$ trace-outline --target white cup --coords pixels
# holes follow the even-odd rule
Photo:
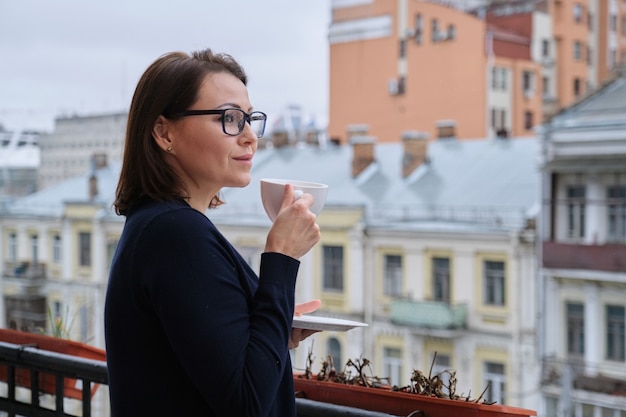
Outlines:
[[[314,202],[310,209],[315,215],[319,215],[325,204],[328,188],[327,184],[294,180],[265,178],[260,180],[261,197],[264,208],[270,220],[274,221],[281,207],[285,192],[285,185],[290,184],[294,187],[296,199],[305,193],[310,194],[314,197]]]

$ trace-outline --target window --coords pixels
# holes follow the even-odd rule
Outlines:
[[[402,296],[402,257],[399,255],[384,255],[384,266],[383,289],[384,295],[394,297]]]
[[[617,64],[617,51],[615,48],[611,48],[609,51],[609,66],[610,68],[614,68]]]
[[[91,233],[87,232],[79,232],[79,265],[87,267],[91,265]]]
[[[433,299],[436,301],[440,301],[448,303],[450,302],[450,259],[448,258],[436,257],[432,259]]]
[[[343,246],[333,246],[323,245],[323,282],[324,290],[339,291],[343,290]]]
[[[58,235],[54,235],[52,245],[53,243],[52,252],[52,257],[53,263],[58,264],[60,264],[62,259],[62,252],[61,237]]]
[[[582,44],[580,41],[576,40],[575,42],[574,40],[574,50],[573,55],[574,53],[574,60],[576,60],[578,61],[582,59]]]
[[[498,261],[484,261],[484,302],[488,305],[503,306],[505,303],[505,285],[504,262]]]
[[[107,253],[107,268],[111,265],[116,252],[119,241],[115,241],[111,242],[108,242],[106,247]],[[252,262],[248,264],[255,269],[256,269],[256,263],[251,259],[245,258],[247,263],[248,262]],[[244,250],[250,249],[248,248],[244,248]],[[258,258],[254,258],[255,260]]]
[[[607,208],[608,214],[608,237],[610,241],[617,242],[626,242],[626,186],[612,186],[608,188],[608,204]]]
[[[437,19],[432,19],[431,24],[431,31],[432,29],[431,38],[432,42],[435,43],[438,41],[439,34],[438,21]]]
[[[567,237],[576,239],[585,237],[585,186],[576,186],[571,186],[567,187]]]
[[[384,375],[389,377],[390,383],[392,385],[400,385],[401,381],[402,371],[402,351],[398,348],[384,347],[383,354],[383,366],[385,374]]]
[[[534,126],[533,113],[534,112],[529,111],[525,111],[524,116],[524,125],[526,130],[532,130]]]
[[[492,67],[492,90],[499,90],[506,91],[507,87],[507,68]]]
[[[569,355],[580,356],[584,356],[584,340],[585,336],[584,329],[584,304],[580,303],[569,302],[566,304],[567,324],[567,347]]]
[[[550,82],[548,77],[543,77],[542,80],[542,94],[544,98],[550,97]]]
[[[8,260],[12,262],[16,262],[17,260],[17,237],[15,233],[12,233],[8,235]]]
[[[522,79],[523,85],[523,89],[524,93],[530,92],[533,91],[532,73],[529,71],[524,71],[523,74],[523,81]]]
[[[542,57],[544,58],[548,58],[550,55],[550,43],[549,39],[543,39],[542,42]]]
[[[574,22],[578,23],[582,22],[583,12],[583,8],[581,4],[577,3],[574,6],[573,10]]]
[[[495,402],[499,404],[505,404],[505,368],[504,364],[492,362],[485,362],[485,377],[484,386],[489,386],[486,393],[486,400],[490,402]]]
[[[39,250],[38,237],[37,235],[31,235],[31,260],[33,264],[37,264],[38,262],[38,254]]]
[[[343,361],[341,354],[341,347],[340,343],[336,337],[330,337],[327,342],[327,352],[332,358],[335,369],[341,370],[344,366]]]
[[[80,334],[80,342],[86,342],[89,337],[88,332],[90,327],[89,318],[89,310],[86,305],[82,305],[79,310]],[[68,332],[71,329],[67,329]]]
[[[607,343],[607,360],[613,360],[623,361],[626,359],[625,352],[625,310],[624,306],[617,306],[607,305],[606,311],[607,317],[607,327],[606,331]]]
[[[617,24],[618,18],[616,14],[612,13],[610,16],[610,31],[613,32],[617,32]]]
[[[579,78],[575,78],[573,82],[573,90],[574,94],[576,97],[580,96],[582,92],[581,89],[581,81]]]

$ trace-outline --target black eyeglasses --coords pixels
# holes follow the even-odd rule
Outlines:
[[[234,108],[216,110],[188,110],[166,117],[171,118],[175,118],[189,116],[217,114],[221,114],[222,128],[223,132],[228,135],[235,136],[241,134],[245,127],[246,122],[250,125],[257,138],[261,138],[264,133],[267,117],[265,113],[259,111],[255,111],[249,114],[240,109]]]

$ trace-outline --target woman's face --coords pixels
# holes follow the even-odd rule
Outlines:
[[[218,114],[187,116],[171,122],[169,129],[174,164],[182,178],[192,199],[196,196],[209,199],[215,195],[224,187],[243,187],[249,184],[253,156],[257,148],[258,139],[247,122],[243,131],[237,136],[227,135],[222,129],[222,116]],[[238,108],[248,113],[252,112],[247,89],[241,80],[229,73],[209,73],[201,84],[198,100],[187,110],[217,110],[229,108]]]

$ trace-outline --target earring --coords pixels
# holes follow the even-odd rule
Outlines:
[[[168,146],[170,147],[166,148],[166,151],[169,153],[171,153],[173,149],[172,146]]]

